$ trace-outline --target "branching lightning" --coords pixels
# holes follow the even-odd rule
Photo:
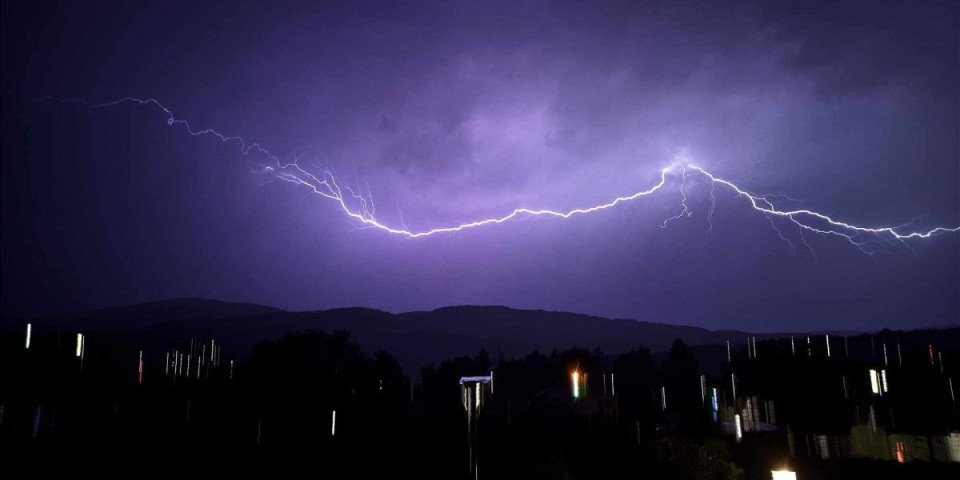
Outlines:
[[[713,217],[717,201],[715,189],[722,186],[745,200],[749,207],[766,217],[777,234],[795,251],[795,245],[780,229],[774,220],[780,219],[791,222],[798,229],[801,241],[813,253],[811,246],[807,242],[805,233],[840,237],[865,253],[870,253],[867,246],[875,241],[897,242],[913,239],[926,239],[938,234],[960,231],[960,227],[938,227],[923,231],[907,231],[905,225],[868,227],[837,220],[823,213],[806,209],[781,209],[768,199],[778,197],[791,198],[777,194],[762,195],[750,193],[732,182],[719,177],[698,166],[688,163],[681,163],[661,170],[659,181],[647,189],[600,204],[563,211],[547,209],[519,208],[500,216],[418,231],[406,228],[401,212],[400,227],[390,226],[377,219],[371,190],[368,184],[363,192],[357,180],[354,187],[340,181],[328,170],[313,173],[301,167],[298,157],[291,162],[285,162],[257,143],[248,142],[239,136],[226,135],[214,129],[195,129],[185,120],[177,118],[173,112],[156,100],[127,97],[107,103],[95,104],[80,100],[45,97],[51,100],[81,104],[94,108],[102,108],[127,103],[155,106],[165,112],[167,126],[181,126],[192,136],[211,136],[225,143],[236,143],[244,157],[254,153],[266,159],[267,163],[253,162],[277,179],[308,189],[313,193],[335,202],[346,216],[356,222],[357,228],[369,228],[408,238],[418,238],[453,233],[489,225],[505,223],[518,218],[544,216],[565,219],[573,216],[597,212],[656,193],[668,184],[668,176],[678,171],[680,176],[681,211],[676,215],[665,219],[661,226],[665,228],[672,221],[693,216],[693,210],[689,207],[686,189],[688,178],[695,176],[710,183],[710,206],[707,212],[708,238],[713,232]]]

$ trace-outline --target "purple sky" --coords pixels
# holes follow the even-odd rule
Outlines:
[[[663,220],[680,212],[679,184],[622,206],[574,219],[526,219],[450,235],[411,240],[355,226],[328,200],[262,173],[257,155],[167,126],[159,108],[129,104],[100,109],[37,99],[45,95],[105,102],[128,96],[157,99],[196,128],[212,128],[257,142],[281,157],[318,173],[324,169],[372,194],[380,222],[419,230],[505,214],[517,207],[568,209],[601,203],[648,188],[659,180],[659,169],[682,157],[753,192],[787,194],[805,207],[860,226],[896,225],[912,221],[917,230],[960,224],[960,9],[956,2],[743,3],[731,6],[710,2],[482,2],[286,3],[278,8],[257,2],[199,6],[189,2],[91,4],[6,1],[2,5],[2,308],[4,316],[27,316],[185,296],[263,303],[296,310],[356,306],[402,311],[458,304],[500,304],[722,328],[773,330],[906,328],[957,323],[960,318],[960,239],[955,232],[899,245],[876,244],[871,257],[835,237],[806,236],[813,253],[802,244],[795,228],[783,228],[794,249],[742,199],[718,188],[712,233],[708,227],[709,184],[691,181],[686,191],[693,214],[660,229]]]

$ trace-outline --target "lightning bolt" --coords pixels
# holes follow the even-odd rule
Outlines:
[[[154,106],[164,111],[168,126],[182,126],[191,136],[211,136],[225,143],[236,143],[244,156],[256,153],[267,159],[269,163],[252,162],[279,180],[303,187],[316,194],[335,202],[346,216],[358,223],[357,227],[373,229],[408,238],[419,238],[462,231],[490,225],[505,223],[518,218],[544,216],[564,219],[596,212],[654,194],[666,185],[668,175],[676,168],[680,170],[681,212],[666,219],[661,226],[665,228],[669,222],[691,216],[693,212],[687,204],[686,183],[689,177],[696,175],[710,182],[710,207],[707,213],[708,239],[713,229],[713,215],[717,201],[714,191],[718,187],[724,187],[746,201],[750,208],[766,217],[777,234],[795,251],[795,246],[776,224],[775,219],[787,220],[795,225],[805,246],[813,252],[804,235],[805,232],[840,237],[864,253],[870,253],[868,246],[875,241],[903,241],[913,239],[926,239],[939,234],[960,231],[960,227],[937,227],[923,231],[904,231],[908,225],[868,227],[837,220],[825,214],[807,209],[779,209],[768,198],[779,196],[792,200],[788,197],[776,194],[764,195],[750,193],[732,182],[717,176],[694,164],[682,163],[661,170],[659,181],[649,188],[596,205],[563,211],[547,209],[519,208],[503,215],[454,225],[417,231],[408,229],[401,219],[401,227],[390,226],[378,220],[369,184],[364,195],[356,180],[356,188],[343,184],[328,169],[315,174],[301,167],[297,158],[292,162],[285,162],[258,143],[248,142],[239,136],[227,135],[213,129],[195,129],[185,120],[176,117],[172,111],[153,98],[145,99],[126,97],[106,103],[96,104],[81,100],[50,97],[43,99],[85,105],[92,108],[103,108],[128,103]]]
[[[729,181],[718,177],[695,165],[687,165],[687,167],[707,177],[710,181],[727,187],[742,197],[746,197],[753,209],[768,215],[785,218],[790,220],[802,229],[821,234],[838,235],[843,236],[856,245],[863,245],[852,238],[861,235],[879,235],[901,240],[920,238],[925,239],[940,233],[960,231],[960,227],[937,227],[926,231],[903,233],[896,231],[901,226],[893,227],[867,227],[859,226],[834,219],[827,215],[807,209],[785,210],[779,210],[762,196],[751,194]],[[804,223],[803,219],[815,219],[831,227],[816,228],[808,223]]]
[[[688,207],[687,202],[687,198],[685,190],[687,177],[687,170],[681,166],[681,183],[679,189],[681,196],[681,211],[676,215],[668,218],[663,221],[661,228],[666,228],[669,222],[691,216],[693,212]]]

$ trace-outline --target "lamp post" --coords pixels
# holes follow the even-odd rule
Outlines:
[[[481,406],[486,404],[485,399],[491,390],[492,376],[475,376],[460,378],[461,392],[461,399],[465,409],[467,417],[469,457],[468,462],[470,476],[475,480],[479,478],[478,469],[478,433],[479,415]]]

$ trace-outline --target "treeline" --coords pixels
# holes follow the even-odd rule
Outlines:
[[[129,347],[102,340],[85,353],[82,367],[71,348],[41,342],[30,350],[4,348],[0,395],[4,415],[0,430],[4,442],[35,455],[87,456],[102,459],[107,451],[115,463],[129,457],[165,458],[169,465],[215,464],[229,470],[270,463],[280,470],[312,464],[335,476],[395,475],[403,471],[424,478],[462,478],[467,476],[467,441],[465,412],[460,393],[459,377],[493,374],[494,389],[481,409],[479,466],[485,478],[634,478],[640,472],[656,472],[661,478],[684,478],[691,467],[682,460],[702,447],[715,452],[718,476],[697,478],[736,478],[743,473],[733,464],[726,441],[709,439],[712,431],[701,410],[696,363],[681,341],[676,342],[667,360],[658,366],[648,350],[641,348],[611,358],[602,352],[577,349],[532,354],[520,359],[491,358],[487,351],[423,367],[418,380],[405,376],[398,362],[387,352],[366,353],[343,332],[306,331],[259,344],[245,363],[223,364],[198,378],[172,374],[170,366],[147,368],[141,385],[117,361],[130,355]],[[573,399],[569,386],[573,369],[588,377],[580,399]],[[663,412],[656,395],[662,384],[677,396]],[[663,430],[692,437],[688,440],[659,441]]]

